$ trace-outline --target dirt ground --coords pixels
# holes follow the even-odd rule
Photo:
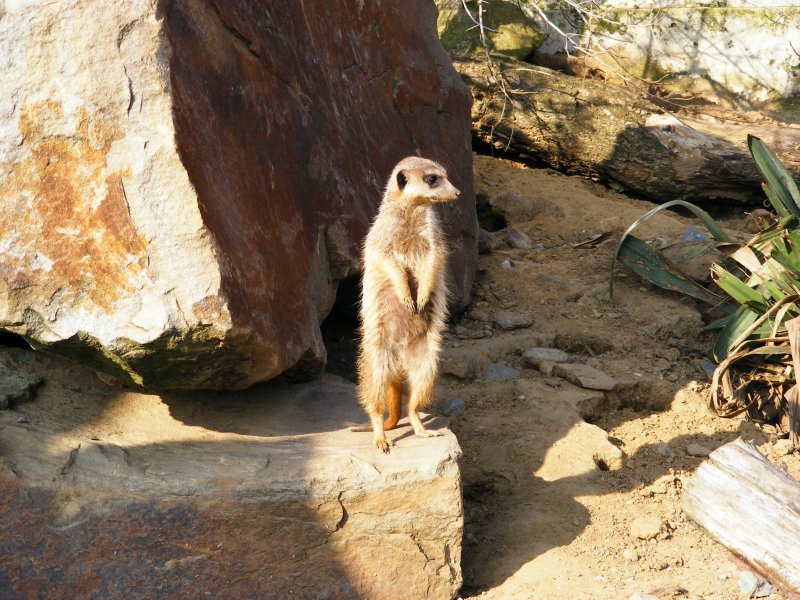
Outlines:
[[[771,428],[761,429],[740,418],[723,420],[708,411],[709,375],[699,366],[714,338],[703,331],[701,308],[695,302],[650,286],[622,268],[617,279],[616,304],[608,302],[607,286],[613,241],[591,248],[574,248],[574,244],[606,231],[623,229],[653,205],[625,197],[591,182],[484,156],[475,156],[475,180],[483,226],[496,229],[497,249],[479,257],[480,271],[469,310],[455,322],[447,341],[437,399],[443,404],[457,396],[467,408],[450,419],[464,452],[462,464],[466,515],[463,561],[464,581],[463,596],[490,599],[625,599],[645,593],[661,598],[728,599],[744,597],[738,589],[742,564],[681,513],[681,490],[703,460],[702,454],[740,437],[754,442],[773,463],[785,467],[796,478],[800,477],[800,455],[787,453],[787,444]],[[521,354],[537,344],[557,347],[620,381],[618,391],[591,394],[532,366]],[[670,213],[651,220],[638,231],[641,238],[674,241],[695,221]],[[532,316],[532,327],[502,332],[490,324],[501,309]],[[748,216],[735,210],[723,223],[727,230],[748,238]],[[656,517],[658,535],[646,541],[635,536],[636,518]],[[504,223],[529,236],[531,249],[512,248],[505,242]],[[488,364],[501,363],[520,372],[505,382],[485,376]],[[786,598],[777,590],[771,598]]]
[[[613,242],[580,248],[573,246],[599,233],[622,229],[653,205],[628,198],[589,181],[494,158],[475,156],[475,180],[482,225],[495,231],[496,249],[481,256],[471,306],[454,320],[446,339],[434,412],[458,397],[465,409],[449,418],[463,450],[462,471],[465,506],[462,596],[491,600],[626,599],[645,593],[661,598],[740,599],[738,580],[743,567],[733,556],[685,517],[681,509],[682,489],[708,452],[740,436],[754,442],[774,464],[785,466],[793,477],[800,478],[800,455],[786,453],[786,441],[739,418],[724,421],[708,412],[708,374],[699,367],[714,338],[703,332],[703,317],[696,302],[653,288],[623,269],[618,273],[616,304],[610,304],[606,293]],[[55,357],[36,358],[49,371],[47,386],[64,390],[59,420],[79,436],[109,440],[131,440],[133,423],[155,437],[174,437],[175,422],[198,423],[193,406],[173,402],[172,411],[154,396],[121,390],[115,403],[87,402],[87,390],[99,389],[92,373],[58,366]],[[537,346],[555,347],[619,380],[616,390],[604,393],[584,390],[526,360],[522,353]],[[671,213],[658,216],[640,229],[641,238],[674,241],[693,221]],[[352,373],[352,339],[342,334],[343,355],[331,345],[330,370]],[[746,238],[749,218],[735,212],[723,222],[728,230]],[[511,248],[506,242],[506,226],[529,236],[531,248]],[[635,537],[639,517],[652,517],[656,524],[652,539]],[[45,423],[50,415],[32,403],[24,405],[24,414],[35,424]],[[529,316],[531,325],[505,331],[492,324]],[[213,433],[194,425],[181,429],[194,439]],[[787,598],[778,590],[771,598]]]

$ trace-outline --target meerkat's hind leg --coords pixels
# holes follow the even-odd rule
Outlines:
[[[403,383],[399,381],[389,380],[387,387],[387,401],[388,415],[383,424],[384,430],[391,430],[396,426],[401,416],[401,409],[403,390]]]
[[[430,402],[433,391],[436,373],[434,369],[431,373],[431,369],[423,369],[418,372],[409,375],[410,387],[408,397],[407,411],[409,420],[413,428],[415,435],[422,437],[434,437],[441,436],[442,432],[438,430],[430,430],[425,427],[421,421],[418,413],[418,409],[427,406]]]

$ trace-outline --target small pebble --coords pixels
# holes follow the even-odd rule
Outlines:
[[[510,247],[520,249],[530,249],[532,245],[530,238],[523,232],[511,227],[507,227],[505,230],[505,236],[506,242]]]
[[[703,359],[699,365],[700,369],[710,378],[712,377],[717,365],[709,359]]]
[[[774,444],[774,452],[779,456],[783,456],[791,454],[793,450],[793,446],[791,440],[787,438],[777,440]]]
[[[503,363],[492,363],[487,366],[484,376],[484,379],[491,381],[507,381],[515,379],[521,376],[521,372],[513,368],[509,367]]]
[[[663,530],[663,523],[661,519],[655,516],[643,516],[635,518],[631,523],[630,528],[630,534],[634,537],[639,539],[648,540],[655,538]]]
[[[553,348],[530,348],[523,353],[523,357],[528,364],[533,367],[538,367],[541,363],[545,361],[553,363],[558,363],[571,362],[572,358],[569,354],[559,349]]]
[[[491,321],[492,325],[495,329],[504,331],[529,327],[533,324],[533,319],[529,314],[512,311],[504,310],[496,313],[492,316]]]
[[[755,590],[758,584],[758,579],[752,572],[748,571],[741,571],[739,578],[739,586],[740,592],[744,594],[751,595]]]
[[[466,409],[466,404],[464,400],[460,398],[456,397],[448,401],[441,409],[441,413],[445,416],[454,416],[462,412]]]
[[[770,583],[766,581],[760,581],[753,595],[754,598],[763,598],[771,596],[775,592],[774,586]]]
[[[553,370],[553,374],[563,378],[572,383],[580,387],[598,390],[612,390],[617,387],[618,381],[599,370],[583,364],[556,364]]]
[[[744,570],[740,572],[739,581],[739,586],[741,594],[746,594],[751,598],[762,598],[767,597],[773,594],[775,590],[771,583],[758,577],[749,570]]]
[[[467,315],[470,319],[481,322],[488,322],[489,318],[488,314],[484,311],[476,308],[471,310]]]
[[[626,560],[630,562],[634,562],[638,561],[640,557],[638,551],[634,548],[628,548],[623,552],[623,556]]]
[[[708,448],[696,443],[690,443],[686,448],[686,454],[690,456],[697,457],[708,457],[711,452]]]
[[[682,233],[680,237],[680,241],[705,241],[709,240],[709,236],[707,232],[702,228],[693,225],[687,227]]]

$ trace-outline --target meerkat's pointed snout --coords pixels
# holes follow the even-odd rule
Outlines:
[[[454,187],[453,186],[454,196],[453,200],[457,200],[460,198],[461,192],[458,188]]]

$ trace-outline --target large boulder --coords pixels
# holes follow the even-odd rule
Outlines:
[[[287,371],[294,376],[318,375],[326,359],[319,326],[334,302],[338,281],[358,275],[360,243],[377,208],[385,180],[398,159],[417,152],[443,163],[463,193],[459,203],[441,209],[453,249],[450,268],[457,304],[466,302],[476,259],[476,224],[471,168],[469,95],[438,41],[434,2],[357,2],[290,3],[112,0],[107,2],[65,1],[8,3],[0,11],[0,275],[0,327],[22,335],[33,344],[73,355],[112,375],[155,389],[242,388]]]

